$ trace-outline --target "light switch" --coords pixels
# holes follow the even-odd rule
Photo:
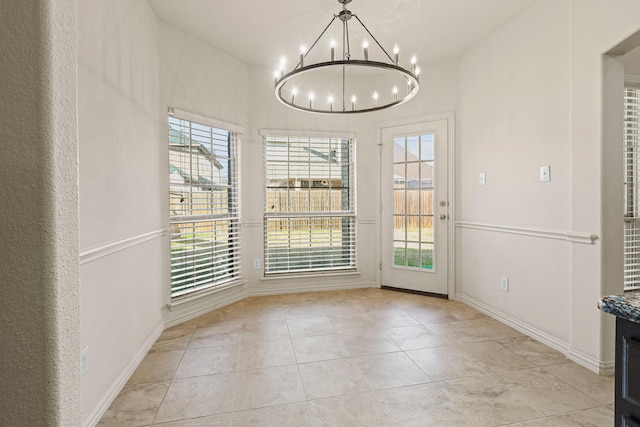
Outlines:
[[[551,178],[550,177],[550,165],[540,166],[540,182],[550,182]]]
[[[485,172],[480,172],[479,177],[479,185],[483,186],[486,185],[486,176]]]

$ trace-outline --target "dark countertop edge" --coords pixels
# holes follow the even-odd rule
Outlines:
[[[602,311],[633,322],[640,323],[640,293],[635,292],[622,295],[611,295],[602,297],[598,302],[598,308]]]

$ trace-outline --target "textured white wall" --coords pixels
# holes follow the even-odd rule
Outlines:
[[[105,402],[106,395],[119,386],[123,378],[162,324],[163,284],[168,274],[167,256],[168,242],[159,235],[164,226],[163,213],[167,205],[166,177],[167,173],[167,158],[163,154],[165,145],[164,120],[159,101],[159,71],[157,21],[147,2],[135,0],[78,2],[78,79],[80,179],[81,326],[81,345],[89,347],[89,372],[82,379],[82,412],[84,420],[91,419]],[[143,243],[136,240],[142,235],[155,232],[156,237]],[[110,244],[116,244],[117,252],[108,250]],[[131,247],[123,242],[140,242]],[[85,256],[94,250],[97,257]]]
[[[638,2],[622,0],[556,1],[541,0],[518,17],[465,53],[461,60],[461,130],[459,150],[460,220],[498,225],[519,226],[596,234],[599,238],[594,245],[511,235],[462,228],[458,232],[458,268],[459,292],[472,298],[565,346],[570,356],[595,370],[613,360],[613,317],[601,314],[594,305],[602,294],[622,292],[621,186],[620,143],[601,123],[614,120],[604,112],[603,87],[616,89],[615,81],[603,86],[603,68],[614,74],[622,72],[614,63],[603,67],[603,54],[638,29]],[[538,183],[538,166],[551,164],[551,183]],[[510,293],[499,291],[500,275],[511,276]],[[479,171],[487,171],[487,184],[484,188],[477,185]]]
[[[246,128],[248,123],[249,97],[248,67],[238,60],[161,21],[157,24],[159,29],[160,75],[161,82],[160,88],[163,111],[163,132],[166,127],[166,107],[173,107],[229,123],[241,126]]]
[[[0,267],[0,322],[2,328],[0,342],[0,425],[13,426],[76,425],[80,422],[79,366],[78,183],[75,65],[75,1],[68,0],[27,1],[4,1],[0,20],[0,139],[0,196],[4,202],[0,207],[0,252],[4,255]]]
[[[600,245],[594,248],[574,247],[572,255],[572,324],[575,328],[572,337],[572,346],[582,352],[608,361],[613,359],[614,336],[613,317],[587,308],[603,294],[622,293],[622,241],[621,226],[622,176],[620,166],[621,156],[610,155],[615,152],[620,153],[620,140],[607,140],[607,127],[603,127],[603,121],[611,117],[602,110],[609,103],[603,95],[603,88],[615,85],[615,81],[604,82],[603,70],[612,71],[612,64],[603,65],[603,55],[613,47],[640,29],[640,24],[637,18],[640,14],[640,3],[632,0],[572,0],[571,38],[572,42],[571,68],[572,72],[571,84],[572,194],[572,227],[577,230],[596,230],[602,239]]]
[[[640,78],[640,47],[634,49],[628,53],[624,57],[624,71],[626,75],[631,75]]]
[[[503,226],[515,226],[565,230],[570,228],[571,165],[570,158],[570,6],[568,2],[542,0],[465,53],[461,60],[461,99],[458,172],[460,185],[458,217],[460,221]],[[570,340],[569,308],[570,270],[570,242],[481,230],[461,228],[458,232],[458,292],[565,342]],[[551,182],[539,183],[539,168],[543,165],[551,165]],[[500,276],[509,276],[511,290],[507,293],[500,290]],[[479,172],[486,172],[486,186],[478,186]]]

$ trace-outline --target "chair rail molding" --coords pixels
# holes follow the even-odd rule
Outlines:
[[[595,234],[567,230],[549,229],[533,227],[519,226],[511,226],[461,221],[456,221],[455,227],[462,229],[470,229],[529,236],[534,237],[568,241],[573,243],[590,244],[594,244],[599,237]]]
[[[143,243],[148,241],[168,235],[169,229],[167,228],[163,228],[161,229],[152,231],[114,241],[109,242],[80,250],[79,256],[81,265],[109,255]]]

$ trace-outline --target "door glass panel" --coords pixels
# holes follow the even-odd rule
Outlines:
[[[405,245],[406,243],[403,241],[394,241],[394,252],[393,250],[394,258],[394,266],[404,267],[406,266]]]
[[[416,242],[420,241],[420,216],[416,215],[414,216],[407,216],[406,221],[407,237],[407,241],[411,241]]]
[[[433,250],[434,246],[433,243],[429,244],[424,244],[424,243],[420,245],[421,247],[421,267],[424,269],[433,269]]]
[[[406,138],[407,144],[407,161],[417,161],[420,159],[420,155],[419,151],[420,147],[419,138],[418,136],[411,136]]]
[[[421,268],[420,251],[420,244],[418,243],[408,242],[407,245],[406,255],[407,261],[407,267],[414,268]]]
[[[405,241],[406,239],[406,230],[405,225],[406,217],[401,215],[398,215],[394,216],[394,240],[400,240]]]
[[[421,139],[420,160],[434,160],[433,149],[433,140],[434,142],[433,134],[429,134],[425,135],[421,135]]]
[[[421,206],[420,214],[425,215],[433,215],[433,190],[423,190],[421,193],[420,207]]]
[[[404,214],[405,212],[405,190],[394,190],[394,214]]]
[[[394,138],[393,183],[394,205],[394,266],[399,267],[421,269],[433,269],[434,233],[434,221],[433,217],[434,207],[434,134],[429,134],[410,136],[404,138]]]
[[[425,188],[433,188],[434,182],[434,161],[429,161],[427,162],[420,162],[420,187]]]
[[[395,138],[394,141],[394,163],[403,162],[405,162],[406,158],[406,143],[404,138]]]
[[[433,243],[434,239],[433,238],[433,217],[421,216],[420,239],[421,242],[426,242]]]
[[[420,215],[420,190],[406,190],[407,203],[407,207],[406,214],[409,215]]]

